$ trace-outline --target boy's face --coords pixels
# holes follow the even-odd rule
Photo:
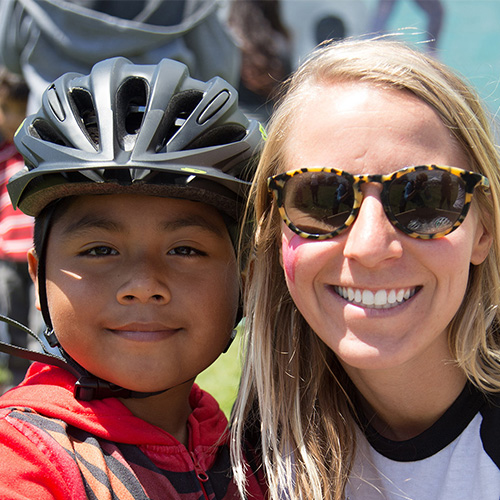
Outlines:
[[[129,389],[139,391],[156,391],[175,386],[193,378],[215,360],[226,346],[235,320],[239,293],[238,272],[235,254],[225,223],[217,210],[206,204],[177,199],[138,195],[94,195],[76,197],[53,224],[47,248],[46,279],[48,306],[54,329],[61,344],[71,357],[95,375]],[[30,254],[29,262],[32,275],[36,275],[36,259]]]
[[[10,142],[12,142],[16,131],[26,116],[26,101],[22,100],[9,98],[5,91],[0,90],[0,134],[3,140]]]

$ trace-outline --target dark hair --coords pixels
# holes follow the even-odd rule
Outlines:
[[[275,93],[283,80],[288,76],[291,70],[290,51],[290,34],[281,20],[279,0],[248,0],[231,2],[228,24],[241,45],[242,56],[241,83],[252,92],[266,99],[275,99]]]
[[[22,76],[12,73],[4,67],[0,67],[0,91],[5,92],[6,96],[11,99],[22,101],[27,101],[29,94],[29,88]]]
[[[46,245],[46,241],[49,228],[59,219],[75,198],[75,196],[71,196],[56,200],[49,204],[41,211],[39,215],[34,218],[34,222],[33,245],[38,259],[42,255],[43,249],[43,245]]]

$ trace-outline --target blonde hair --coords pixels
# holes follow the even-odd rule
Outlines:
[[[296,116],[312,87],[342,81],[364,81],[378,86],[410,92],[433,108],[451,132],[469,159],[470,169],[486,175],[490,182],[490,195],[477,189],[474,201],[484,225],[495,239],[486,261],[476,267],[471,265],[468,286],[463,302],[449,327],[449,341],[452,354],[469,379],[483,391],[500,391],[498,323],[498,305],[500,301],[500,223],[498,197],[500,193],[499,160],[490,129],[490,120],[474,91],[455,73],[432,57],[395,40],[378,39],[374,40],[347,40],[321,47],[299,68],[287,83],[286,91],[270,122],[269,135],[257,171],[252,192],[253,216],[256,225],[253,253],[246,295],[246,355],[239,395],[232,414],[233,457],[236,481],[244,492],[243,444],[248,430],[260,425],[262,462],[272,498],[291,498],[340,499],[344,497],[344,490],[355,450],[354,413],[350,407],[348,379],[332,351],[316,336],[295,307],[288,291],[279,259],[280,237],[280,218],[267,190],[266,177],[285,170],[285,146]]]

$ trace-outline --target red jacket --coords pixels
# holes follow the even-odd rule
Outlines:
[[[76,400],[73,396],[74,376],[61,368],[35,363],[30,369],[24,382],[0,398],[0,496],[2,500],[13,499],[57,499],[86,500],[92,498],[103,500],[171,499],[196,500],[206,498],[211,500],[239,498],[236,488],[230,477],[230,467],[227,440],[227,420],[214,399],[195,385],[191,391],[190,402],[193,409],[188,421],[190,444],[188,449],[165,431],[136,417],[116,398],[85,402]],[[252,499],[264,498],[261,487],[253,474],[249,479]]]

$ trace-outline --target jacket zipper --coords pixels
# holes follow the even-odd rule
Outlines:
[[[206,483],[209,479],[209,478],[207,474],[200,465],[193,451],[188,452],[190,453],[194,466],[196,474],[197,477],[200,483],[200,486],[203,493],[203,498],[204,496],[205,500],[209,500],[209,498],[206,491],[204,483]]]

